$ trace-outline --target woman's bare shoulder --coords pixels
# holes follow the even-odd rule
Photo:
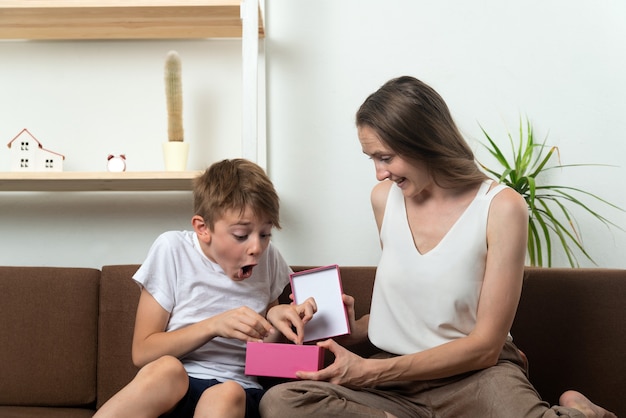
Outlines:
[[[500,191],[494,198],[491,205],[490,218],[495,219],[499,219],[506,223],[509,223],[514,220],[527,220],[528,216],[528,207],[524,197],[512,188],[507,187]]]
[[[385,210],[387,199],[392,182],[388,180],[382,181],[375,185],[371,193],[371,201],[372,207],[379,231],[380,231]]]
[[[372,205],[374,209],[379,208],[385,208],[387,198],[392,184],[392,182],[388,180],[382,181],[376,184],[373,188],[371,194],[371,199]]]

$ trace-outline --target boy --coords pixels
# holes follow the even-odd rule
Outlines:
[[[254,378],[244,374],[246,341],[274,341],[282,334],[294,343],[302,343],[303,327],[316,310],[314,300],[308,300],[300,305],[278,305],[277,299],[288,282],[291,270],[278,251],[269,243],[273,227],[279,228],[279,200],[272,183],[260,167],[248,160],[234,159],[215,163],[194,181],[194,215],[191,220],[194,231],[169,231],[157,238],[142,266],[133,277],[142,288],[137,313],[132,348],[133,363],[142,368],[130,383],[100,408],[94,417],[156,417],[164,415],[174,417],[258,417],[258,404],[264,391]]]

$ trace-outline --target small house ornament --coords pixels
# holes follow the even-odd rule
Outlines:
[[[24,127],[7,145],[10,150],[10,171],[63,172],[63,162],[65,158],[62,154],[57,153],[44,148],[40,142]]]

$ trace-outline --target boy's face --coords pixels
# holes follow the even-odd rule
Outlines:
[[[259,259],[270,243],[271,233],[273,226],[268,220],[257,218],[251,209],[247,208],[242,214],[239,210],[228,210],[215,222],[213,232],[200,216],[194,216],[192,221],[202,247],[203,251],[210,260],[220,265],[227,276],[236,281],[244,280],[250,277],[253,269],[257,264]]]

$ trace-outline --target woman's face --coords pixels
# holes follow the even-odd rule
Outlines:
[[[396,183],[406,197],[414,196],[422,191],[428,185],[432,183],[432,179],[423,163],[407,160],[397,154],[386,145],[380,138],[374,129],[366,125],[358,126],[358,136],[364,154],[368,156],[374,161],[376,173],[376,178],[380,181],[387,179]]]

